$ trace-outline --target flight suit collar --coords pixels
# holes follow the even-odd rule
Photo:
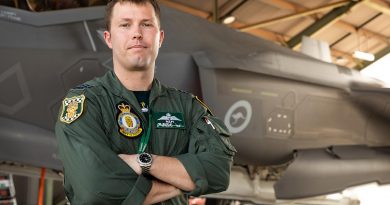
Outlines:
[[[118,96],[128,95],[130,91],[126,89],[119,80],[116,75],[113,71],[108,71],[105,76],[103,76],[100,80],[104,87],[108,88],[112,93]],[[155,78],[154,77],[152,84],[151,92],[150,97],[150,102],[155,99],[155,98],[166,94],[166,89],[160,82],[160,81]]]
[[[122,99],[131,105],[136,113],[141,117],[144,122],[146,122],[147,121],[145,117],[142,113],[141,108],[133,92],[130,91],[125,88],[119,80],[113,71],[108,71],[102,78],[98,79],[103,86],[104,87],[115,95]],[[167,88],[160,83],[156,78],[154,78],[152,83],[151,94],[150,92],[149,103],[149,108],[152,108],[154,102],[158,97],[166,95],[167,89]]]
[[[148,121],[142,113],[140,104],[139,104],[137,99],[134,94],[134,93],[126,89],[119,80],[113,71],[108,71],[104,76],[98,79],[102,85],[104,87],[110,92],[117,96],[128,103],[132,106],[133,111],[141,118],[143,122],[147,122]],[[165,86],[161,85],[160,81],[156,79],[153,79],[151,93],[150,91],[149,102],[149,109],[151,110],[154,102],[158,97],[166,95],[167,89]]]

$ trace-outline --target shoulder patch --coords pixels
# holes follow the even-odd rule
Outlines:
[[[62,102],[62,111],[60,117],[60,121],[65,123],[69,124],[73,122],[81,116],[83,112],[84,108],[85,96],[83,95],[80,95],[69,98],[65,98]]]
[[[209,112],[213,117],[214,115],[209,107],[202,101],[197,97],[199,96],[195,96],[195,99]]]

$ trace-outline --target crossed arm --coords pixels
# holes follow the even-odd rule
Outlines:
[[[195,189],[195,185],[191,178],[182,164],[178,159],[171,157],[153,155],[153,161],[152,165],[150,169],[150,174],[159,180],[153,180],[152,189],[146,197],[144,204],[151,204],[166,200],[174,197],[180,194],[181,190],[186,191],[191,191]],[[139,176],[142,172],[141,168],[137,162],[137,154],[130,155],[120,154],[119,157],[127,163]]]

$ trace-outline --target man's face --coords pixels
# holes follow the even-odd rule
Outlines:
[[[124,2],[122,3],[117,3],[114,7],[112,13],[110,31],[105,31],[104,35],[106,43],[113,51],[113,58],[117,65],[128,70],[136,71],[137,70],[144,70],[148,68],[152,68],[156,59],[158,52],[163,40],[164,35],[163,31],[160,31],[158,21],[152,5],[148,3],[144,5],[139,5],[129,2]]]

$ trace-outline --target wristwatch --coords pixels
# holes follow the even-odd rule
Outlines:
[[[142,174],[147,174],[145,175],[149,174],[150,168],[152,164],[153,158],[152,160],[152,155],[148,153],[144,153],[146,152],[139,154],[137,157],[137,161],[139,164],[142,170]]]

